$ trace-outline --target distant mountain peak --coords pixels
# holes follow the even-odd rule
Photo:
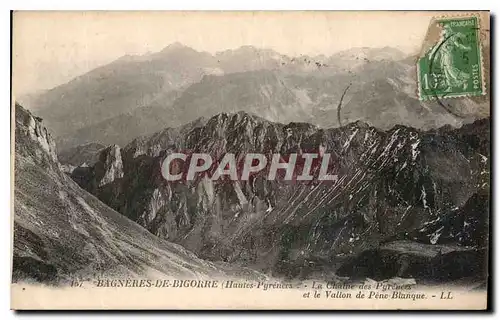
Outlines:
[[[191,48],[179,42],[175,42],[173,43],[172,43],[167,46],[162,50],[161,51],[173,50],[187,48]]]
[[[251,45],[244,45],[234,49],[230,49],[216,52],[214,56],[217,57],[231,55],[246,55],[244,54],[253,55],[263,55],[261,54],[269,55],[284,56],[271,48],[266,48],[258,47]]]

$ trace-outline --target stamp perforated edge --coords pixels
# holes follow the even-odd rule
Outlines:
[[[468,97],[481,96],[486,95],[486,83],[484,65],[483,51],[483,47],[481,39],[482,24],[481,13],[473,13],[467,12],[469,13],[434,16],[431,20],[428,26],[424,40],[429,36],[430,31],[430,27],[439,20],[456,18],[459,19],[464,19],[472,17],[476,17],[478,22],[478,46],[481,75],[482,83],[481,93],[478,95],[473,95],[466,93],[461,94],[457,94],[446,96],[440,97],[441,100],[448,99],[452,99]],[[423,97],[420,88],[420,62],[421,56],[420,54],[416,62],[417,95],[420,101],[424,101],[423,102],[436,100],[436,97]],[[444,40],[441,32],[439,42]]]

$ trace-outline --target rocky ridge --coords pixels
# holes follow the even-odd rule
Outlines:
[[[56,152],[54,141],[40,120],[16,103],[15,112],[15,174],[14,211],[13,269],[12,282],[42,282],[48,284],[67,284],[74,279],[119,278],[147,277],[154,279],[159,277],[172,276],[179,278],[237,277],[241,272],[250,277],[257,275],[242,269],[237,272],[229,267],[217,266],[212,263],[201,260],[192,253],[180,246],[158,238],[143,228],[112,209],[81,188],[67,175],[61,171]],[[101,180],[101,184],[107,184],[120,176],[120,168],[116,165],[120,158],[120,150],[116,147],[105,149],[103,154],[109,156],[100,158],[98,163],[104,163],[107,167]]]
[[[385,131],[358,121],[335,129],[324,129],[305,123],[279,124],[241,112],[233,114],[224,113],[175,129],[166,129],[151,136],[137,139],[122,149],[123,177],[117,177],[106,184],[100,184],[95,168],[99,166],[111,167],[103,162],[90,168],[77,168],[72,176],[83,187],[120,213],[142,225],[155,235],[183,245],[207,259],[241,264],[273,274],[295,277],[339,272],[356,277],[360,263],[376,266],[381,252],[389,252],[390,272],[384,276],[412,276],[445,280],[472,274],[465,272],[456,275],[442,265],[465,255],[473,255],[467,262],[474,266],[466,269],[484,275],[486,258],[484,254],[488,241],[490,138],[490,124],[487,118],[455,129],[447,127],[425,131],[399,125]],[[267,180],[259,174],[248,181],[217,183],[204,178],[192,183],[174,183],[165,181],[160,175],[160,165],[166,154],[183,150],[208,153],[216,157],[232,151],[240,158],[249,152],[290,154],[320,150],[333,154],[339,180],[333,184],[317,182],[309,184],[288,183]],[[409,261],[421,261],[426,268],[403,268]],[[372,251],[371,264],[360,258]],[[445,269],[439,276],[433,271],[414,270]],[[446,246],[446,250],[436,251],[434,246]],[[409,249],[416,244],[419,250]],[[422,252],[435,252],[426,256]]]

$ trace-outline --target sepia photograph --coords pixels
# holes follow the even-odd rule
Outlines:
[[[13,11],[12,16],[12,238],[11,308],[16,310],[65,309],[301,310],[310,309],[339,310],[486,310],[489,289],[491,180],[490,11]]]

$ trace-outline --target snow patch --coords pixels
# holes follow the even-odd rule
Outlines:
[[[430,243],[434,245],[435,244],[436,244],[440,237],[443,229],[444,229],[444,226],[443,226],[430,235]]]
[[[426,195],[426,191],[424,186],[422,185],[421,193],[421,197],[424,208],[426,209],[430,208],[427,205]]]
[[[479,153],[478,153],[481,157],[481,161],[482,163],[486,163],[488,159],[487,157]]]
[[[356,129],[349,137],[347,141],[344,143],[343,148],[345,149],[349,147],[352,140],[357,133],[359,129]]]
[[[269,200],[269,199],[267,200],[268,206],[268,210],[267,208],[266,213],[268,213],[272,211],[273,209],[273,208]]]
[[[417,142],[411,144],[412,150],[412,160],[415,161],[420,152],[417,148],[420,142],[420,140],[415,141]]]

